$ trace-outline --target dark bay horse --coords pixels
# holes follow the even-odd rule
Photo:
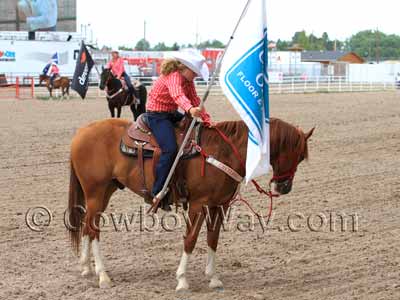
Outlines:
[[[44,80],[46,82],[46,86],[50,94],[51,99],[53,97],[52,94],[53,89],[61,89],[63,99],[66,94],[69,100],[70,94],[69,96],[70,83],[70,79],[67,77],[60,77],[54,80],[53,85],[54,86],[50,87],[50,78],[48,75],[42,74],[39,77],[39,86],[41,85]]]
[[[99,88],[102,90],[106,89],[108,105],[112,118],[116,117],[115,116],[115,108],[117,111],[117,118],[120,118],[121,112],[123,106],[130,106],[131,112],[132,110],[134,120],[136,120],[139,115],[145,112],[145,108],[147,99],[147,92],[146,87],[142,84],[137,85],[134,89],[134,94],[131,98],[129,94],[123,87],[121,81],[112,74],[111,70],[106,68],[102,70]]]
[[[109,119],[93,123],[79,130],[73,139],[71,147],[71,171],[69,197],[68,221],[70,226],[70,236],[73,249],[78,253],[81,244],[81,257],[82,277],[91,273],[90,248],[94,257],[96,273],[99,277],[99,284],[101,288],[110,286],[111,282],[107,274],[100,253],[98,227],[101,213],[105,210],[113,193],[119,188],[126,187],[138,194],[143,189],[137,160],[123,155],[120,150],[121,139],[130,122],[119,119]],[[184,175],[189,193],[189,204],[187,232],[184,241],[184,250],[176,276],[178,282],[177,291],[187,290],[189,285],[185,275],[189,258],[195,246],[205,215],[204,208],[207,208],[212,223],[207,232],[208,256],[206,267],[206,275],[210,280],[210,288],[222,288],[223,284],[219,279],[215,267],[216,253],[222,219],[222,211],[227,211],[229,202],[237,191],[239,183],[220,170],[210,165],[205,165],[205,176],[202,178],[201,171],[203,160],[200,155],[182,163],[181,170]],[[270,119],[270,149],[271,163],[276,181],[273,188],[276,193],[285,194],[290,193],[295,172],[299,163],[308,157],[308,147],[307,142],[315,129],[305,132],[279,119]],[[246,157],[248,130],[243,121],[220,122],[213,128],[204,128],[201,136],[202,150],[229,166],[242,176],[246,172],[228,144],[222,139],[217,129],[224,133],[236,147],[244,161]],[[143,164],[149,190],[154,179],[152,160],[148,158]],[[83,207],[85,214],[80,211],[78,207]]]

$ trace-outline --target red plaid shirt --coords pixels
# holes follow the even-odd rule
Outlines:
[[[189,81],[184,78],[178,70],[166,76],[161,76],[153,85],[152,89],[149,94],[149,98],[146,105],[146,111],[165,112],[171,112],[176,111],[179,107],[188,112],[192,107],[196,107],[200,105],[200,99],[197,94],[194,83],[193,81]],[[200,114],[204,123],[210,123],[210,116],[205,110]]]

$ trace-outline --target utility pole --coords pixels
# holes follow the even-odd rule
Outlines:
[[[197,16],[196,23],[196,34],[195,41],[196,39],[195,44],[195,48],[197,48],[199,44],[199,21]]]
[[[144,33],[143,37],[145,41],[146,39],[146,31],[147,27],[146,29],[147,25],[146,20],[144,20]]]

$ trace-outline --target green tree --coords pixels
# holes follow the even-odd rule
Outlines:
[[[377,37],[378,41],[378,45],[380,48],[381,54],[383,58],[390,59],[399,59],[400,57],[400,36],[392,34],[390,35],[386,35],[383,37]]]
[[[171,50],[176,51],[178,51],[180,48],[179,44],[176,42],[172,45]]]
[[[276,47],[278,51],[287,51],[290,45],[290,42],[279,39],[278,40],[276,43]]]
[[[225,48],[225,46],[221,41],[217,40],[208,40],[199,44],[198,47],[199,49],[212,48]]]
[[[154,46],[152,50],[157,51],[169,51],[170,49],[171,48],[167,46],[164,42],[162,42],[158,43],[158,44]]]
[[[119,46],[118,49],[124,51],[133,51],[133,48],[132,47],[124,46]]]
[[[323,50],[325,49],[324,42],[323,38],[319,38],[313,34],[310,34],[308,38],[308,49],[305,50]]]
[[[143,39],[142,39],[138,41],[135,47],[135,50],[142,51],[149,51],[150,49],[150,44],[147,40]]]
[[[328,44],[330,41],[329,36],[327,32],[324,32],[322,35],[321,39],[322,39],[324,49],[328,49]]]
[[[295,33],[292,39],[292,45],[297,44],[299,45],[306,50],[310,50],[309,38],[304,30],[302,31],[295,32]]]
[[[381,60],[390,59],[400,59],[400,36],[392,34],[388,35],[382,32],[378,31],[369,30],[365,30],[357,33],[349,38],[346,42],[346,49],[355,52],[366,59],[370,61],[374,61],[377,57]]]

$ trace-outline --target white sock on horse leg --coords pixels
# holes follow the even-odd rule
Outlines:
[[[100,288],[107,288],[111,286],[111,281],[106,272],[100,252],[99,241],[95,238],[92,242],[92,249],[95,262],[95,270],[97,275],[99,275],[99,284]]]
[[[205,273],[208,279],[209,277],[210,281],[209,287],[214,289],[217,288],[222,288],[223,286],[222,282],[221,282],[216,274],[216,253],[212,248],[208,247],[208,253],[206,267]]]
[[[82,245],[81,252],[80,263],[82,267],[82,276],[87,276],[91,274],[90,257],[90,239],[88,235],[86,235],[82,237]]]
[[[187,280],[186,277],[187,267],[190,255],[183,251],[179,266],[176,273],[176,278],[178,282],[178,284],[176,288],[176,291],[182,291],[187,290],[189,289],[189,285]]]

